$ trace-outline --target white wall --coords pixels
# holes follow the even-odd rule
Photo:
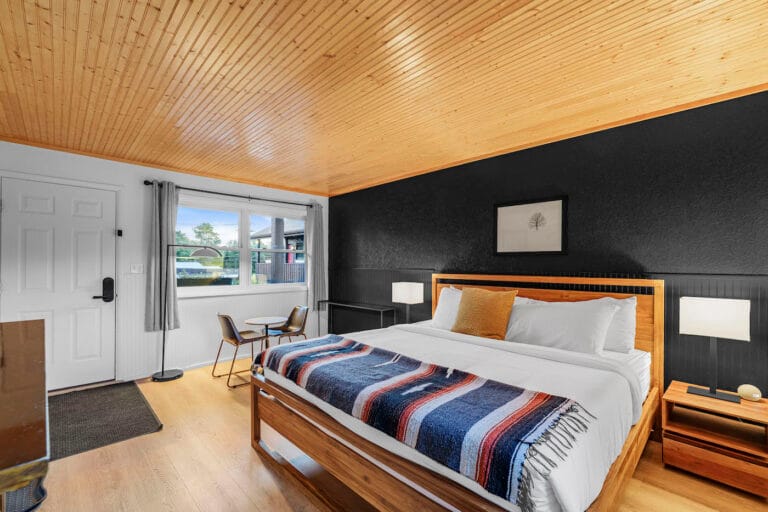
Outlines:
[[[148,244],[146,233],[149,222],[149,189],[142,184],[144,179],[168,180],[182,186],[269,198],[303,202],[314,199],[323,206],[326,241],[327,248],[327,198],[207,178],[0,141],[0,176],[23,177],[44,177],[56,180],[73,180],[117,187],[117,227],[123,230],[123,238],[117,238],[116,306],[117,310],[116,373],[118,381],[145,377],[159,369],[161,334],[144,332],[145,274],[130,274],[130,264],[141,263],[146,268]],[[187,368],[212,363],[221,337],[215,313],[229,313],[237,323],[254,316],[286,315],[294,305],[307,303],[306,290],[276,292],[214,297],[182,298],[179,303],[182,328],[169,332],[166,356],[166,368]],[[313,313],[308,320],[308,335],[316,332],[317,316]],[[227,346],[221,357],[231,357],[232,350]]]

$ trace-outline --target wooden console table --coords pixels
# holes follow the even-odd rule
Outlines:
[[[43,320],[0,323],[0,512],[4,510],[5,493],[22,488],[34,482],[40,482],[47,473],[49,458],[49,447],[47,425],[47,397],[45,375],[45,345]]]
[[[317,308],[319,311],[321,304],[326,304],[328,309],[328,332],[333,333],[332,323],[331,306],[336,306],[345,308],[377,312],[379,314],[380,328],[384,328],[384,320],[385,314],[391,312],[393,316],[393,323],[396,323],[396,311],[393,306],[370,304],[342,301],[329,300],[328,299],[317,301]],[[320,331],[320,320],[318,314],[318,335]]]

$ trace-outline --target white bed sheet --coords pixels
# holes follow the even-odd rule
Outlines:
[[[610,466],[619,454],[630,428],[639,418],[644,395],[636,371],[632,369],[628,358],[609,358],[517,343],[495,341],[432,328],[425,324],[411,324],[345,335],[352,339],[427,362],[458,369],[512,385],[574,399],[598,418],[587,433],[578,438],[566,461],[561,461],[546,479],[534,472],[533,500],[537,511],[584,511],[598,495]],[[266,377],[320,408],[347,428],[386,449],[452,480],[508,510],[520,510],[515,505],[488,492],[472,480],[443,466],[404,444],[324,402],[289,380],[265,368]]]
[[[609,351],[604,351],[602,355],[607,358],[618,361],[626,365],[634,371],[638,378],[640,385],[643,398],[646,398],[650,389],[651,376],[650,372],[651,364],[651,353],[637,349],[633,349],[629,353],[625,353]]]
[[[651,376],[651,353],[637,349],[633,349],[628,353],[604,350],[601,355],[606,358],[613,360],[625,365],[637,375],[640,384],[641,394],[644,400],[647,396],[650,390]],[[413,326],[432,327],[432,319],[411,324]],[[511,341],[505,341],[508,343],[514,343]]]

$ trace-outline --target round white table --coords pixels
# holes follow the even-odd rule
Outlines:
[[[250,325],[259,325],[263,326],[264,331],[264,335],[268,336],[268,330],[270,325],[282,325],[287,321],[287,317],[279,316],[266,316],[262,317],[258,317],[246,319],[243,323]],[[266,344],[269,348],[269,338],[267,338]]]

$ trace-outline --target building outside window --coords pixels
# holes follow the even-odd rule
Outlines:
[[[251,214],[249,219],[250,231],[249,237],[251,252],[251,284],[288,283],[305,283],[305,254],[304,250],[305,230],[305,219],[278,217],[273,217],[257,214]]]

